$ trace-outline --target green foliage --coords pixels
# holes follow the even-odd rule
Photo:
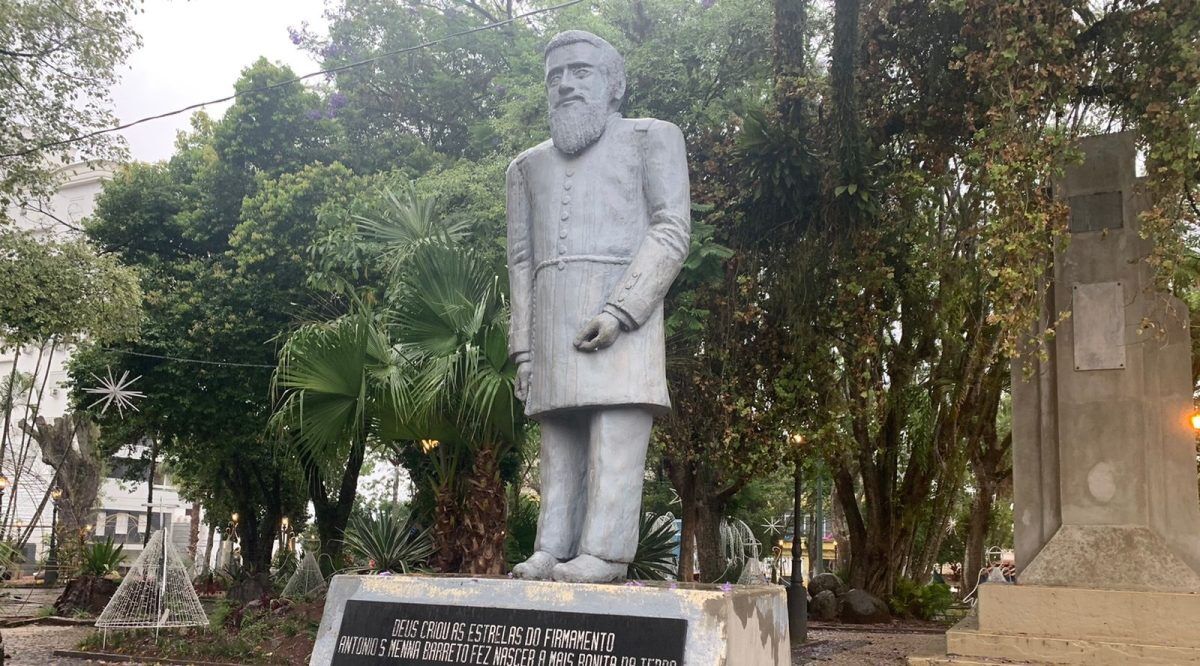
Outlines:
[[[292,575],[297,569],[299,562],[296,553],[289,548],[284,548],[277,551],[271,565],[272,577],[272,583],[276,590],[282,590]]]
[[[83,547],[80,556],[80,566],[75,575],[84,576],[103,577],[117,571],[124,558],[123,544],[114,544],[112,537],[108,537],[102,542],[94,542]]]
[[[516,494],[516,501],[508,506],[509,511],[505,547],[505,559],[509,567],[522,562],[529,558],[534,552],[540,505],[536,499],[522,494]]]
[[[305,479],[294,457],[278,456],[267,426],[271,413],[270,368],[277,364],[275,341],[295,327],[297,318],[321,301],[305,288],[305,275],[312,268],[307,247],[325,225],[352,224],[348,219],[318,217],[318,203],[339,197],[353,180],[347,169],[326,163],[325,127],[317,127],[305,116],[321,100],[298,83],[240,97],[221,121],[198,115],[167,165],[132,165],[107,185],[85,230],[96,244],[137,269],[146,293],[142,334],[135,343],[108,346],[113,352],[84,347],[72,359],[76,404],[87,404],[78,387],[93,372],[116,366],[141,376],[138,387],[148,395],[126,419],[96,415],[108,451],[147,435],[154,437],[188,498],[204,502],[207,513],[224,523],[234,511],[241,515],[239,533],[243,556],[257,572],[270,566],[270,546],[284,514],[299,524],[308,500]],[[241,89],[286,81],[293,73],[261,60],[246,70],[237,85]],[[127,354],[123,352],[230,362],[226,364],[185,363]]]
[[[639,538],[636,552],[629,566],[628,577],[635,580],[669,580],[677,575],[677,564],[674,552],[678,545],[679,537],[669,516],[658,516],[644,512],[639,519]]]
[[[84,240],[56,240],[37,238],[32,233],[0,229],[0,292],[5,295],[0,301],[0,342],[26,344],[57,338],[61,342],[73,342],[84,337],[103,342],[128,339],[136,334],[139,325],[141,293],[135,272],[119,264],[114,257],[98,254],[95,248]]]
[[[141,42],[130,25],[141,4],[135,0],[62,0],[51,3],[10,1],[0,4],[0,24],[6,27],[0,35],[0,154],[23,153],[41,144],[68,139],[117,124],[109,106],[111,92],[119,78],[119,67]],[[60,165],[73,163],[82,154],[104,159],[119,159],[123,152],[115,134],[92,136],[66,145],[0,159],[0,210],[11,204],[52,195],[55,182],[65,174],[59,172]]]
[[[303,459],[313,461],[317,470],[330,478],[339,473],[353,443],[367,438],[369,425],[379,418],[378,410],[387,408],[389,398],[380,392],[388,379],[398,371],[398,364],[387,337],[369,312],[359,312],[328,322],[305,325],[291,334],[281,349],[279,366],[273,379],[274,391],[281,396],[271,423],[282,431]]]
[[[408,513],[391,507],[380,507],[368,513],[353,516],[345,531],[345,544],[356,559],[365,564],[359,570],[375,572],[410,573],[424,568],[433,552],[430,531],[419,527]]]
[[[935,583],[920,585],[908,579],[903,579],[896,584],[894,593],[888,599],[889,606],[894,614],[905,617],[911,617],[923,620],[933,620],[943,617],[955,600],[949,586],[943,583]]]

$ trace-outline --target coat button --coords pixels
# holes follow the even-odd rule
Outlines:
[[[630,281],[625,284],[624,289],[628,290],[632,289],[634,285],[634,281]]]
[[[625,294],[622,294],[617,297],[617,301],[619,302],[623,302],[625,299]]]
[[[636,279],[640,277],[640,272],[634,272],[632,275],[633,278]]]
[[[557,267],[559,271],[561,271],[565,270],[566,266],[566,262],[561,260],[557,263]]]
[[[558,249],[559,253],[561,254],[565,254],[568,249],[564,242],[563,244],[559,244]]]
[[[568,177],[572,177],[574,175],[574,171],[573,168],[567,168],[565,171],[565,175]]]
[[[567,237],[568,233],[566,229],[562,229],[559,233],[559,237],[564,239]]]
[[[569,211],[565,210],[561,212],[561,216],[560,216],[562,220],[567,220],[569,217]]]
[[[562,199],[562,204],[566,205],[570,203],[571,199],[570,195],[565,195]]]
[[[566,180],[563,185],[564,189],[569,191],[572,187],[572,184],[570,180]]]

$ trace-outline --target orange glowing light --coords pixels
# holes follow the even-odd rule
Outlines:
[[[1195,430],[1200,431],[1200,411],[1194,411],[1190,418],[1191,425]]]

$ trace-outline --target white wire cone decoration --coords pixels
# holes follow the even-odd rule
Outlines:
[[[311,551],[306,551],[301,562],[286,584],[281,597],[295,599],[315,596],[326,589],[326,583],[318,564]]]
[[[99,628],[111,629],[205,626],[209,623],[181,557],[168,539],[164,539],[165,530],[159,530],[153,534],[149,542],[121,583],[94,625]]]

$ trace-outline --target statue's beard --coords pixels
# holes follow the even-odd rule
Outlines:
[[[593,103],[577,103],[550,110],[550,124],[552,140],[557,149],[568,154],[576,154],[596,142],[604,132],[608,115],[607,100]]]

